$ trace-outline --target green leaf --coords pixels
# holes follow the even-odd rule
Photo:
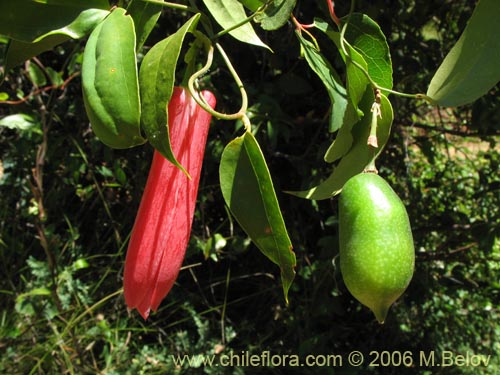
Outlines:
[[[339,130],[336,137],[325,153],[324,160],[329,163],[332,163],[339,159],[347,153],[351,147],[353,142],[353,138],[351,133],[352,127],[348,124],[344,124]]]
[[[23,293],[17,296],[16,301],[18,302],[28,297],[33,296],[46,296],[51,295],[51,291],[47,288],[42,287],[38,288],[35,288],[29,291],[30,292]]]
[[[275,0],[266,8],[263,14],[256,17],[256,21],[260,23],[261,27],[266,30],[274,30],[278,29],[287,23],[290,18],[292,12],[295,7],[297,0]]]
[[[355,48],[346,42],[344,46],[348,55],[346,56],[341,45],[340,32],[336,31],[326,22],[318,18],[314,19],[314,26],[325,34],[334,42],[338,49],[341,56],[346,64],[346,89],[348,98],[350,103],[355,110],[355,113],[350,113],[353,117],[348,121],[344,121],[342,125],[346,127],[349,133],[353,124],[363,116],[363,112],[359,109],[358,105],[364,94],[369,81],[365,73],[368,71],[368,65],[362,55],[354,49]],[[327,154],[324,159],[330,162],[336,160],[335,157],[332,161]]]
[[[147,141],[142,137],[140,125],[140,106],[139,86],[135,48],[136,44],[135,29],[131,16],[126,14],[126,10],[122,8],[115,8],[111,14],[93,30],[86,44],[82,64],[82,86],[85,108],[94,132],[99,139],[108,146],[119,149],[134,147]]]
[[[350,44],[345,43],[346,51],[348,55],[346,56],[341,46],[340,37],[340,32],[334,30],[329,24],[322,20],[317,18],[314,22],[315,27],[326,34],[336,45],[342,57],[346,64],[346,88],[348,99],[348,109],[336,138],[327,151],[324,158],[326,162],[332,163],[340,158],[348,152],[351,147],[353,141],[351,133],[352,126],[363,116],[363,111],[359,109],[359,104],[366,90],[369,81],[365,73],[360,69],[359,65],[367,72],[368,66],[362,55],[355,50]]]
[[[42,70],[38,65],[34,64],[29,64],[28,67],[28,73],[30,78],[32,82],[36,87],[40,87],[46,85],[47,83],[46,77],[43,71]]]
[[[329,62],[318,50],[313,43],[309,42],[298,33],[296,33],[308,64],[312,70],[316,73],[323,83],[331,100],[332,108],[330,122],[330,131],[333,132],[339,129],[345,121],[343,119],[350,120],[350,116],[348,112],[348,106],[347,93],[338,74]]]
[[[280,267],[284,294],[287,301],[288,291],[295,275],[294,269],[296,261],[281,212],[268,168],[261,150],[257,142],[251,132],[246,132],[244,135],[235,139],[227,145],[223,152],[220,167],[220,183],[223,197],[231,212],[243,229],[263,254]]]
[[[378,148],[374,149],[367,144],[372,117],[369,112],[374,100],[372,89],[368,88],[361,102],[361,107],[366,114],[358,123],[354,125],[352,131],[353,143],[352,147],[348,152],[340,161],[337,167],[335,167],[330,177],[317,186],[305,191],[293,192],[288,193],[304,198],[316,200],[327,199],[340,193],[344,184],[353,176],[361,172],[367,167],[371,160],[380,154],[388,140],[393,119],[393,112],[391,104],[385,95],[381,94],[381,118],[378,118],[377,125]]]
[[[68,40],[82,38],[92,30],[110,13],[108,11],[97,9],[89,9],[80,13],[73,22],[58,29],[54,29],[47,32],[31,41],[12,39],[9,44],[6,52],[5,63],[5,69],[7,71],[19,64],[41,53],[52,49],[56,46],[65,42]]]
[[[161,14],[162,6],[157,4],[147,3],[143,1],[134,0],[128,7],[127,12],[133,17],[137,39],[137,43],[136,50],[139,51],[142,47],[156,24]]]
[[[260,0],[237,0],[242,4],[248,9],[254,12],[266,3]]]
[[[51,49],[55,46],[65,42],[70,39],[68,36],[62,35],[50,35],[37,42],[33,43],[11,40],[8,45],[5,56],[5,70],[8,71],[14,67],[31,58]]]
[[[244,21],[247,17],[243,5],[237,0],[203,0],[203,1],[210,12],[223,29],[228,29]],[[230,35],[242,42],[270,49],[258,36],[250,23],[248,22],[229,32]]]
[[[34,130],[39,130],[40,124],[39,120],[31,115],[25,114],[17,114],[13,115],[6,116],[0,119],[0,126],[3,126],[7,128],[20,130],[21,131],[31,130],[36,129]]]
[[[201,14],[196,14],[189,20],[175,33],[155,45],[151,49],[145,56],[141,65],[139,76],[139,80],[142,106],[141,115],[141,125],[151,145],[161,153],[164,157],[182,170],[187,174],[185,170],[176,159],[171,148],[168,124],[168,115],[167,106],[172,96],[175,80],[176,67],[185,36],[196,27]]]
[[[349,45],[348,49],[349,57],[345,58],[346,62],[348,104],[341,127],[335,139],[325,154],[324,159],[326,162],[331,163],[337,160],[347,153],[352,144],[352,138],[351,134],[352,126],[364,115],[363,111],[359,108],[359,104],[366,90],[369,83],[368,79],[358,66],[353,63],[353,60],[366,69],[367,65],[362,56],[351,47]]]
[[[87,260],[83,258],[78,258],[72,265],[72,269],[75,270],[85,269],[89,267],[89,264]]]
[[[107,0],[72,1],[73,0],[43,2],[41,1],[18,0],[14,1],[0,1],[0,33],[7,36],[12,39],[27,42],[36,42],[51,34],[64,34],[71,38],[77,39],[82,37],[90,31],[94,25],[104,18],[108,14],[109,4]]]
[[[51,67],[47,67],[46,66],[45,71],[49,78],[52,84],[53,85],[57,86],[61,86],[64,82],[63,78],[61,73],[56,71],[52,68]]]
[[[393,84],[392,77],[392,65],[389,48],[385,36],[377,23],[365,14],[353,13],[350,18],[345,34],[345,38],[354,49],[363,57],[367,64],[368,72],[373,81],[382,88],[391,89]],[[347,16],[341,20],[347,21]]]
[[[482,96],[500,81],[500,21],[500,5],[498,0],[480,0],[477,5],[463,33],[445,58],[432,79],[428,88],[427,95],[433,99],[438,105],[449,106],[458,106],[470,103]]]

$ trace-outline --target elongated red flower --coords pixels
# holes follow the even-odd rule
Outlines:
[[[172,287],[177,277],[183,261],[190,236],[203,158],[211,116],[197,104],[186,89],[175,86],[173,94],[168,106],[169,127],[172,149],[177,159],[190,174],[191,180],[178,168],[164,158],[159,152],[155,150],[150,171],[131,235],[126,258],[124,276],[124,293],[126,303],[129,309],[137,309],[144,319],[147,319],[151,310],[155,311]],[[202,94],[211,108],[215,106],[215,95],[205,90]]]

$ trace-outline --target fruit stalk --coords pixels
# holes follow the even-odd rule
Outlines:
[[[189,173],[191,180],[180,169],[171,163],[155,150],[150,171],[131,235],[126,258],[124,276],[124,293],[126,303],[129,309],[137,309],[144,319],[148,318],[151,310],[155,311],[171,289],[177,277],[181,267],[190,236],[203,158],[211,115],[198,106],[187,89],[175,87],[172,97],[168,105],[169,128],[172,148],[177,159]],[[202,95],[211,107],[215,106],[215,97],[210,91],[203,91]]]

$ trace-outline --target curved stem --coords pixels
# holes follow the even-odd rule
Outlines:
[[[296,31],[300,36],[303,30],[310,38],[315,47],[320,52],[320,48],[318,43],[316,39],[313,35],[313,34],[306,29],[313,27],[314,27],[314,23],[309,25],[305,25],[300,23],[295,17],[292,13],[291,18],[293,23],[294,23],[296,27]]]
[[[247,110],[248,106],[248,98],[244,86],[235,69],[231,63],[227,55],[222,47],[219,43],[216,43],[216,46],[219,52],[222,56],[229,70],[240,90],[241,97],[242,101],[241,107],[239,113],[245,114]]]
[[[246,132],[251,132],[251,123],[247,115],[245,114],[244,114],[241,119],[243,123]]]
[[[415,94],[411,94],[405,93],[390,89],[379,86],[372,78],[367,70],[360,64],[352,59],[346,48],[346,46],[353,48],[345,38],[346,30],[349,24],[350,18],[354,11],[355,5],[355,0],[352,0],[348,16],[346,22],[342,26],[340,34],[340,43],[342,51],[346,57],[352,64],[362,71],[365,76],[368,80],[370,84],[375,91],[380,91],[397,95],[402,97],[406,97],[416,99],[422,99],[428,102],[433,105],[438,105],[433,99],[426,95],[421,93]]]
[[[437,105],[436,101],[430,97],[425,94],[422,93],[412,94],[401,92],[394,90],[381,87],[377,87],[377,89],[383,92],[391,93],[398,96],[410,98],[415,99],[422,99],[433,105]]]
[[[248,98],[242,82],[231,63],[223,48],[216,42],[216,46],[221,54],[238,86],[239,87],[242,99],[242,104],[240,109],[238,112],[231,114],[227,114],[221,113],[215,110],[208,105],[203,96],[198,94],[198,90],[196,90],[195,86],[197,79],[206,73],[211,67],[213,60],[214,48],[211,41],[203,34],[195,31],[195,36],[204,44],[207,50],[207,60],[204,66],[190,77],[188,81],[188,88],[195,101],[206,111],[216,118],[226,120],[232,120],[241,119],[244,121],[245,114],[248,107]]]
[[[212,39],[214,40],[219,38],[224,35],[229,33],[234,30],[250,22],[257,16],[264,12],[267,7],[268,7],[269,3],[270,2],[266,3],[260,7],[252,14],[243,20],[230,27],[223,30],[214,35]]]
[[[335,12],[334,7],[335,6],[333,0],[327,0],[327,4],[331,18],[335,22],[337,26],[340,26],[341,22],[339,18],[337,16]]]
[[[437,103],[430,97],[425,94],[421,93],[413,94],[405,93],[390,89],[379,86],[372,78],[367,70],[360,64],[356,61],[352,60],[344,46],[350,46],[348,41],[344,39],[344,35],[347,23],[343,27],[341,33],[340,39],[341,43],[341,47],[347,59],[355,66],[362,71],[362,72],[368,80],[373,89],[376,91],[378,90],[382,92],[389,93],[403,97],[415,99],[422,99],[428,102],[433,105],[437,105]]]
[[[348,19],[346,23],[343,24],[340,33],[340,44],[342,51],[346,57],[347,60],[347,57],[350,61],[354,63],[354,62],[350,56],[347,52],[345,45],[347,42],[345,39],[345,34],[347,27],[349,23],[349,20],[351,13],[349,13]]]
[[[352,0],[350,5],[350,9],[347,18],[346,22],[342,26],[340,36],[340,42],[342,50],[346,57],[347,59],[348,55],[350,59],[350,55],[348,54],[344,43],[346,43],[345,36],[346,31],[350,21],[351,15],[353,14],[355,7],[355,0]]]
[[[159,0],[140,0],[147,3],[149,3],[159,5],[165,7],[174,9],[183,10],[196,13],[197,9],[194,8],[186,5],[175,3],[170,2],[166,2]]]

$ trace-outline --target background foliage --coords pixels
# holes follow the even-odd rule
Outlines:
[[[488,368],[459,367],[428,369],[428,373],[465,374],[491,374],[500,371],[500,265],[500,173],[499,131],[500,113],[498,88],[472,105],[455,109],[437,109],[422,102],[391,96],[396,115],[391,139],[378,163],[381,175],[387,178],[407,205],[415,237],[418,269],[406,294],[392,307],[385,325],[377,324],[369,311],[352,298],[344,286],[337,266],[337,199],[313,202],[280,193],[279,198],[297,257],[297,276],[289,293],[290,305],[284,303],[277,270],[249,242],[225,210],[218,184],[218,167],[223,147],[236,135],[241,123],[217,122],[211,128],[200,186],[199,201],[184,270],[160,310],[145,323],[137,313],[127,314],[121,292],[124,254],[153,152],[149,145],[128,150],[110,150],[92,135],[83,107],[79,74],[84,42],[70,41],[10,71],[0,91],[0,265],[0,372],[11,374],[171,374],[198,373],[258,374],[265,370],[247,367],[225,368],[175,366],[170,354],[207,354],[248,351],[258,354],[268,349],[274,354],[346,354],[352,351],[390,350],[471,352],[493,356]],[[277,191],[306,189],[327,172],[322,157],[332,138],[328,133],[329,101],[321,83],[299,56],[299,46],[291,23],[275,32],[258,32],[274,52],[242,45],[228,36],[222,40],[250,94],[252,122],[269,164]],[[368,14],[380,24],[390,44],[396,90],[408,92],[424,92],[432,75],[465,26],[475,2],[463,0],[457,1],[368,0],[357,2],[357,10]],[[216,94],[221,112],[238,107],[239,96],[223,63],[212,69],[205,82]],[[298,371],[278,367],[265,369],[272,374],[397,373],[423,373],[422,368],[302,368]],[[187,15],[166,9],[146,46],[150,46],[182,25]],[[294,15],[305,24],[319,13],[328,14],[322,2],[299,1]],[[347,14],[348,3],[337,2],[337,14]]]

